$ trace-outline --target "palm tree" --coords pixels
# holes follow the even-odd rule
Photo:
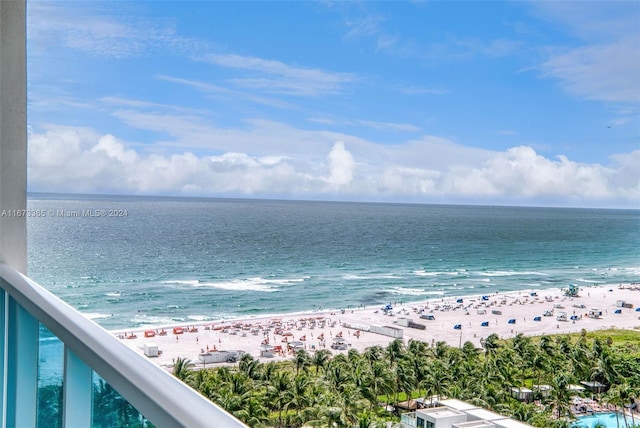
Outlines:
[[[342,361],[338,356],[331,361],[325,371],[325,378],[333,390],[340,394],[345,392],[348,385],[352,381],[351,372],[346,362]]]
[[[252,396],[243,404],[242,408],[233,414],[250,427],[257,427],[264,426],[269,420],[268,416],[269,414],[268,410],[263,404],[264,400],[262,397]]]
[[[282,371],[277,373],[267,387],[267,397],[269,401],[278,413],[278,426],[282,426],[282,412],[288,405],[291,394],[291,380],[290,373]]]
[[[62,384],[49,384],[38,388],[38,397],[37,401],[38,409],[37,411],[38,425],[54,428],[62,428],[62,417],[63,391]]]
[[[438,341],[432,349],[432,353],[434,358],[439,359],[444,359],[447,354],[449,347],[445,341]]]
[[[330,359],[331,353],[330,351],[323,349],[319,349],[321,350],[316,350],[312,358],[312,363],[315,367],[316,376],[318,375],[319,369],[324,369]]]
[[[449,379],[443,362],[439,360],[434,360],[429,365],[428,373],[424,382],[423,387],[426,391],[431,393],[431,398],[435,394],[437,398],[442,394],[449,382]]]
[[[278,365],[274,362],[268,362],[263,366],[262,373],[260,379],[265,382],[269,382],[270,381],[274,378],[278,371]]]
[[[296,351],[294,359],[294,361],[296,369],[296,377],[299,373],[300,369],[302,369],[306,370],[309,364],[310,357],[306,350],[302,349]]]
[[[260,379],[261,375],[260,371],[261,367],[261,363],[252,356],[249,353],[243,354],[239,362],[238,369],[246,373],[248,377],[254,380]]]
[[[382,360],[384,357],[384,349],[380,346],[376,345],[368,348],[362,354],[365,360],[369,362],[369,364],[373,364],[376,361]]]
[[[407,395],[407,400],[411,398],[411,392],[413,391],[415,384],[415,375],[413,371],[412,367],[408,361],[404,360],[400,360],[395,366],[394,375],[395,379],[395,390],[396,394],[395,399],[396,404],[399,400],[399,393],[403,392]]]
[[[615,411],[617,424],[618,428],[620,425],[619,418],[619,414],[622,413],[623,419],[627,428],[628,428],[628,421],[626,417],[624,417],[624,406],[628,401],[630,397],[630,386],[626,381],[621,384],[614,385],[608,390],[604,397],[604,401],[615,405]],[[618,409],[620,405],[620,412]]]
[[[186,383],[192,373],[193,364],[190,359],[184,359],[179,357],[175,360],[172,372],[174,376]]]
[[[116,426],[127,426],[133,421],[139,418],[139,414],[113,387],[103,380],[99,379],[98,383],[94,385],[94,408],[100,411],[93,411],[92,426],[99,428],[104,428]]]
[[[411,339],[408,343],[407,349],[408,353],[412,355],[413,356],[423,356],[427,353],[428,347],[426,343],[421,341]]]
[[[402,358],[404,354],[404,344],[401,339],[395,339],[391,342],[390,342],[386,349],[386,355],[392,365],[394,365],[398,359]]]
[[[363,388],[363,394],[370,403],[370,409],[373,410],[378,403],[378,397],[381,395],[388,395],[392,392],[393,384],[393,378],[388,365],[381,361],[375,361],[372,365],[365,380]]]
[[[310,405],[310,399],[308,395],[308,391],[310,383],[308,377],[304,375],[294,377],[293,384],[291,390],[291,398],[287,405],[287,410],[292,407],[296,410],[296,415],[299,416],[301,410]]]
[[[554,404],[556,409],[556,419],[560,419],[567,412],[569,408],[570,398],[570,394],[568,388],[569,383],[569,379],[568,374],[562,372],[555,375],[553,379],[553,392],[552,392]]]
[[[546,355],[548,359],[552,359],[554,357],[556,349],[553,341],[550,336],[546,335],[541,335],[539,343],[538,348]]]
[[[499,348],[500,348],[500,344],[498,343],[499,339],[498,334],[493,333],[485,339],[480,340],[481,344],[484,349],[485,361],[484,359],[485,368],[486,372],[486,367],[496,354]]]

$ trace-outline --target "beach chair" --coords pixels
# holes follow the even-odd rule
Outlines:
[[[482,327],[487,327],[489,326],[489,322],[487,321],[483,321],[481,324]]]
[[[461,330],[462,327],[461,324],[456,324],[455,326],[454,324],[454,329],[459,330]]]
[[[508,322],[510,324],[516,324],[516,320],[514,319],[509,319]]]
[[[537,316],[533,318],[533,321],[541,321],[541,317],[539,316]]]

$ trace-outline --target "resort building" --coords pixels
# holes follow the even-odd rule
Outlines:
[[[0,291],[0,363],[2,382],[0,393],[0,427],[34,428],[38,426],[59,426],[38,419],[38,398],[40,394],[40,371],[50,368],[51,363],[38,357],[43,346],[42,333],[47,330],[47,343],[59,339],[63,354],[58,385],[61,389],[56,418],[64,428],[90,427],[95,416],[112,404],[122,403],[122,397],[142,415],[138,425],[145,426],[148,419],[155,427],[186,427],[190,428],[227,427],[243,427],[242,423],[170,374],[134,351],[115,337],[26,276],[27,264],[27,197],[26,186],[27,170],[26,91],[26,0],[0,1],[0,213]],[[112,387],[117,393],[109,398],[110,402],[94,403],[95,385]]]
[[[512,397],[520,401],[526,402],[528,403],[533,401],[533,390],[523,387],[512,387],[511,389],[511,393]]]
[[[435,407],[419,409],[414,412],[405,413],[401,415],[401,428],[522,428],[531,427],[531,425],[512,419],[500,414],[479,407],[467,402],[455,399],[445,399],[443,400],[434,400]]]

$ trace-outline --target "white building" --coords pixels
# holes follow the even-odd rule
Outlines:
[[[419,409],[414,412],[405,413],[401,415],[401,428],[527,428],[532,426],[505,416],[482,408],[461,400],[453,399],[436,400],[436,407],[423,409]]]

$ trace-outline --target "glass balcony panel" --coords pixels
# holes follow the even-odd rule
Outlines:
[[[62,342],[45,327],[40,323],[39,332],[39,350],[38,373],[38,397],[37,424],[38,428],[55,428],[62,427],[63,389],[63,360],[64,348]]]
[[[154,428],[153,424],[145,418],[112,387],[104,380],[97,373],[93,372],[93,397],[92,428],[109,428],[113,427],[132,428]]]

